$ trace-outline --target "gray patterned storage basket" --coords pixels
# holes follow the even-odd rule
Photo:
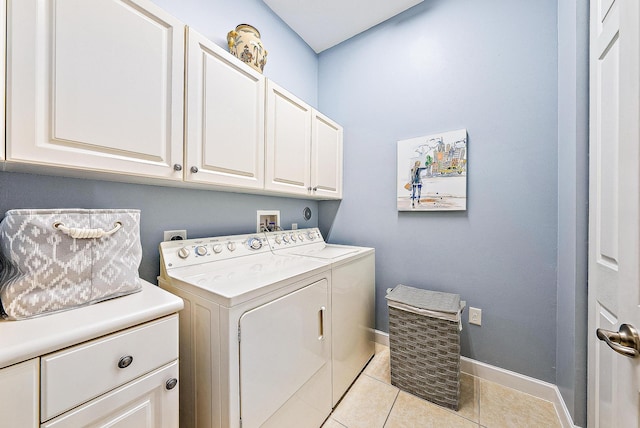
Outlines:
[[[391,383],[404,391],[447,408],[458,410],[460,393],[460,317],[465,304],[457,294],[443,293],[414,288],[402,285],[398,285],[386,295],[389,311],[389,323]]]
[[[13,320],[24,319],[71,309],[140,291],[141,287],[138,271],[142,256],[139,227],[140,211],[119,209],[26,209],[22,210],[9,210],[0,224],[0,313],[5,318]]]

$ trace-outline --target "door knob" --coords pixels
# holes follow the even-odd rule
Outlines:
[[[618,332],[614,332],[607,330],[598,328],[596,332],[597,338],[605,342],[615,351],[627,357],[634,358],[640,355],[640,336],[637,330],[630,324],[621,324]]]

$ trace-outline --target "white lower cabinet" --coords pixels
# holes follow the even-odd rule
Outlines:
[[[121,427],[178,427],[178,315],[150,322],[41,357],[40,411],[42,427],[116,426]]]
[[[39,359],[35,358],[24,362],[0,369],[0,416],[2,423],[9,427],[19,427],[23,428],[36,427],[39,425],[38,415],[39,391]]]
[[[178,356],[178,322],[177,315],[132,328],[41,357],[41,418],[43,422],[129,382],[164,365],[175,361]],[[173,377],[177,378],[177,371]]]
[[[173,379],[177,380],[178,370],[178,362],[174,361],[168,365],[152,372],[92,401],[41,425],[44,428],[73,428],[89,426],[128,428],[173,428],[178,426],[178,389],[173,383]]]
[[[36,427],[55,427],[116,426],[120,428],[177,428],[179,424],[178,351],[178,314],[168,316],[69,347],[0,369],[0,414],[6,426],[23,428]]]

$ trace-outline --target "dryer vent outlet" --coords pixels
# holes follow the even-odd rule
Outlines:
[[[163,241],[185,240],[187,239],[187,231],[185,230],[172,230],[168,231],[164,231],[164,237]]]

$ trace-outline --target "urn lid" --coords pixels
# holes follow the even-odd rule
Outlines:
[[[260,32],[256,28],[251,25],[247,24],[241,24],[237,25],[235,30],[238,31],[246,31],[255,32],[258,38],[260,38]]]

